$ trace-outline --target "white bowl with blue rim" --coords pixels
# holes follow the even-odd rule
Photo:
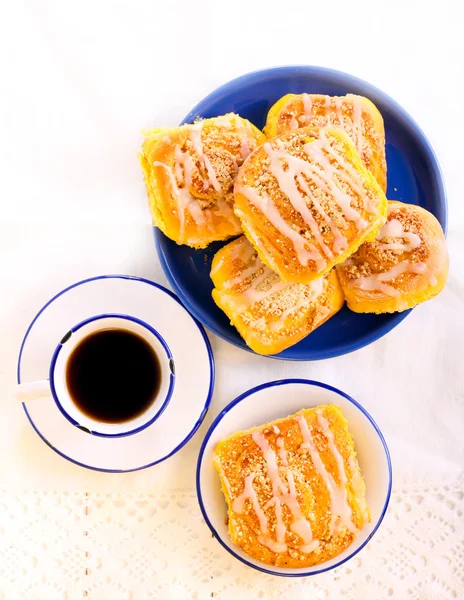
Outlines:
[[[198,459],[196,479],[198,500],[205,520],[218,542],[231,554],[241,562],[259,571],[273,575],[292,577],[311,576],[336,568],[352,558],[368,543],[379,527],[385,515],[390,498],[392,482],[392,468],[388,448],[381,431],[367,411],[349,395],[327,384],[303,379],[287,379],[264,384],[249,390],[234,400],[217,416],[205,436]],[[304,408],[312,408],[324,404],[334,404],[341,408],[348,422],[348,426],[353,438],[361,471],[365,481],[367,502],[371,513],[371,522],[363,527],[352,544],[343,552],[333,559],[312,567],[296,568],[285,568],[262,563],[250,557],[231,541],[227,528],[227,509],[221,488],[218,474],[213,464],[213,453],[218,442],[235,432],[264,424],[295,413]]]
[[[203,328],[185,309],[173,293],[149,280],[121,275],[109,275],[92,278],[75,283],[57,294],[41,308],[28,327],[22,343],[18,360],[17,379],[25,413],[34,430],[46,444],[61,456],[74,463],[90,469],[108,472],[126,472],[147,468],[165,460],[183,447],[198,429],[210,405],[214,384],[214,362],[211,347]],[[124,424],[107,424],[87,422],[71,403],[63,379],[64,365],[72,349],[86,335],[104,327],[129,329],[146,340],[152,347],[160,361],[162,370],[162,384],[156,399],[142,416]],[[37,382],[49,393],[36,397]]]

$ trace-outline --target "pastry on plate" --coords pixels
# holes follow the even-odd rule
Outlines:
[[[219,474],[222,488],[228,507],[228,528],[232,541],[248,555],[261,562],[282,567],[297,568],[317,565],[335,557],[348,548],[364,525],[370,521],[370,514],[365,495],[365,486],[356,457],[353,440],[349,431],[347,422],[340,408],[334,405],[321,405],[246,431],[240,431],[219,442],[214,452],[214,464]]]
[[[396,201],[389,201],[388,219],[375,240],[364,244],[344,263],[338,266],[337,270],[348,306],[353,312],[366,313],[388,313],[405,310],[432,298],[442,291],[447,279],[449,261],[445,238],[440,224],[432,214],[419,206],[406,204]]]
[[[321,278],[308,284],[285,282],[262,262],[257,252],[244,235],[218,250],[212,262],[211,277],[215,287],[212,293],[214,301],[226,314],[250,348],[260,354],[275,354],[293,345],[305,337],[341,309],[344,303],[343,295],[334,269]]]
[[[184,244],[197,248],[203,248],[213,241],[226,239],[241,232],[240,220],[233,213],[233,185],[238,170],[248,155],[265,140],[264,135],[248,121],[233,113],[170,129],[164,128],[151,130],[145,133],[140,160],[144,174],[150,209],[154,225],[158,227],[171,239],[180,244]]]
[[[264,132],[268,138],[281,134],[287,131],[309,126],[317,128],[328,126],[339,127],[347,133],[355,145],[365,165],[371,172],[377,180],[384,192],[386,191],[385,135],[382,115],[371,101],[364,97],[351,94],[333,97],[317,94],[287,94],[272,106],[268,114]]]
[[[329,271],[334,265],[342,262],[365,241],[374,238],[386,220],[387,200],[376,180],[364,165],[353,143],[341,129],[323,129],[315,131],[307,127],[282,134],[266,142],[252,153],[240,170],[235,183],[235,213],[240,218],[244,232],[257,251],[264,263],[277,273],[283,280],[304,283],[317,279]]]

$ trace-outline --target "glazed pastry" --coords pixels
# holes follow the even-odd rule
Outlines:
[[[163,128],[146,132],[140,160],[144,174],[150,209],[154,225],[158,227],[171,239],[180,244],[184,244],[197,248],[204,248],[212,241],[226,239],[241,232],[240,222],[233,212],[233,186],[237,171],[247,156],[265,139],[263,134],[248,121],[234,113],[171,129]]]
[[[310,128],[302,128],[273,138],[251,154],[238,174],[235,186],[235,213],[241,220],[244,232],[255,247],[262,260],[284,280],[307,284],[327,273],[334,265],[342,262],[365,241],[374,238],[386,220],[387,200],[376,180],[363,164],[355,147],[345,132],[338,129],[320,129],[318,139]]]
[[[383,118],[374,104],[365,97],[350,94],[340,97],[333,97],[316,94],[288,94],[279,100],[269,111],[264,132],[268,138],[281,134],[287,131],[309,126],[316,128],[320,128],[325,126],[340,127],[348,134],[355,145],[365,165],[371,172],[377,180],[381,188],[386,192],[386,177],[385,136]]]
[[[284,282],[261,261],[256,251],[244,235],[217,251],[212,263],[211,277],[215,286],[212,295],[215,302],[226,314],[250,348],[260,354],[275,354],[293,345],[305,337],[341,309],[344,303],[343,295],[334,269],[323,277],[309,284],[301,284]]]
[[[297,568],[317,565],[335,557],[349,547],[365,524],[371,520],[365,496],[365,486],[356,457],[353,441],[341,409],[333,405],[323,405],[316,408],[302,410],[294,415],[232,435],[219,443],[214,452],[214,464],[219,474],[222,488],[228,507],[228,528],[232,541],[248,555],[261,562],[282,567]]]
[[[344,264],[338,266],[337,270],[348,306],[353,312],[366,313],[388,313],[405,310],[432,298],[441,292],[446,282],[448,271],[449,261],[445,238],[440,224],[432,214],[419,206],[405,204],[395,201],[389,201],[388,221],[381,229],[375,241],[363,244]]]

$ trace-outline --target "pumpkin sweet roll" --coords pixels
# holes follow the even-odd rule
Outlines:
[[[266,564],[292,568],[299,568],[317,565],[334,558],[349,547],[370,519],[370,512],[366,501],[364,481],[361,474],[348,424],[340,408],[334,405],[321,405],[246,431],[240,431],[219,442],[215,448],[213,460],[221,481],[221,486],[228,508],[228,530],[233,543],[249,556]]]
[[[285,282],[262,262],[256,250],[250,243],[245,236],[241,237],[229,243],[216,253],[212,263],[211,277],[215,286],[212,293],[214,301],[225,313],[250,348],[257,353],[266,355],[278,353],[300,341],[341,309],[344,303],[344,297],[334,269],[324,276],[308,284]]]
[[[237,172],[247,156],[265,140],[264,135],[248,121],[234,114],[221,116],[170,129],[163,128],[147,131],[139,158],[143,170],[153,224],[163,231],[165,235],[179,244],[184,244],[196,248],[203,248],[213,241],[222,240],[241,233],[240,221],[233,213],[233,187]]]
[[[375,240],[364,244],[344,263],[336,267],[348,306],[352,311],[360,313],[388,313],[404,311],[432,298],[441,292],[446,282],[449,265],[449,259],[444,234],[440,224],[432,214],[421,207],[390,200],[388,208],[388,219]]]
[[[383,118],[375,105],[367,98],[351,94],[344,96],[329,96],[317,94],[287,94],[272,106],[268,114],[264,132],[269,139],[284,132],[310,126],[316,128],[327,127],[339,127],[347,133],[355,145],[365,165],[371,172],[377,180],[381,188],[386,192],[386,176],[385,135]]]
[[[255,247],[262,261],[284,280],[299,283],[308,283],[323,276],[335,265],[344,261],[366,240],[374,239],[386,219],[387,200],[377,181],[365,166],[349,136],[339,129],[322,129],[314,132],[310,127],[288,132],[267,141],[250,155],[240,170],[235,183],[235,214],[240,218],[245,235]]]

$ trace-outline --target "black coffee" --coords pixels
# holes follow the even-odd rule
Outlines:
[[[145,411],[155,399],[161,383],[161,370],[159,360],[150,345],[142,338],[136,334],[122,329],[108,329],[91,334],[82,340],[71,353],[66,366],[66,382],[71,397],[77,407],[90,418],[106,423],[122,423],[136,417]]]

